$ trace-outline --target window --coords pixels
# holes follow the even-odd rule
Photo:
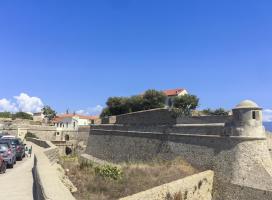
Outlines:
[[[74,129],[76,125],[74,121],[73,124]]]
[[[68,128],[68,122],[66,122],[66,128]]]
[[[252,119],[256,119],[256,111],[252,111]]]
[[[260,120],[260,112],[258,111],[252,111],[252,119],[259,120]]]

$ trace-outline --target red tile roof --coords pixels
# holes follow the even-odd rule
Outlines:
[[[59,115],[54,118],[53,121],[54,122],[56,123],[59,122],[65,118],[79,117],[81,119],[85,119],[94,120],[99,118],[96,116],[87,116],[75,114],[61,114],[63,115]]]
[[[175,89],[171,89],[162,91],[168,96],[176,96],[180,93],[184,91],[186,89],[179,88]]]

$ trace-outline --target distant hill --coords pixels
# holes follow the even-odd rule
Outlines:
[[[266,130],[272,132],[272,122],[263,122],[264,126],[265,126]]]

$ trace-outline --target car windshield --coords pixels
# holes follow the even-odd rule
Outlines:
[[[19,140],[11,140],[11,144],[14,145],[19,145],[20,144]]]
[[[20,143],[17,139],[13,140],[15,139],[2,139],[1,141],[8,143],[10,143],[12,145],[19,145]]]
[[[8,145],[6,144],[0,144],[0,151],[6,151],[8,149]]]

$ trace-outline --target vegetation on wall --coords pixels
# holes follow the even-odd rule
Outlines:
[[[213,110],[209,108],[207,109],[206,109],[202,111],[204,113],[202,114],[213,116],[225,116],[229,115],[229,112],[226,110],[222,108],[220,108]]]
[[[142,95],[137,95],[129,97],[109,97],[106,103],[107,107],[103,109],[102,114],[101,112],[101,117],[116,115],[124,114],[137,111],[153,109],[158,108],[163,108],[165,104],[166,97],[164,93],[163,92],[151,89],[152,90],[148,90]]]
[[[67,157],[60,157],[60,163],[64,169],[70,169],[67,171],[67,175],[74,185],[78,188],[77,192],[73,193],[76,199],[109,200],[118,199],[127,196],[176,180],[199,172],[199,170],[193,167],[183,159],[179,158],[170,161],[153,158],[154,160],[144,163],[123,163],[117,167],[109,164],[103,165],[98,165],[91,162],[79,162],[80,159],[71,157],[71,159],[67,159]]]

